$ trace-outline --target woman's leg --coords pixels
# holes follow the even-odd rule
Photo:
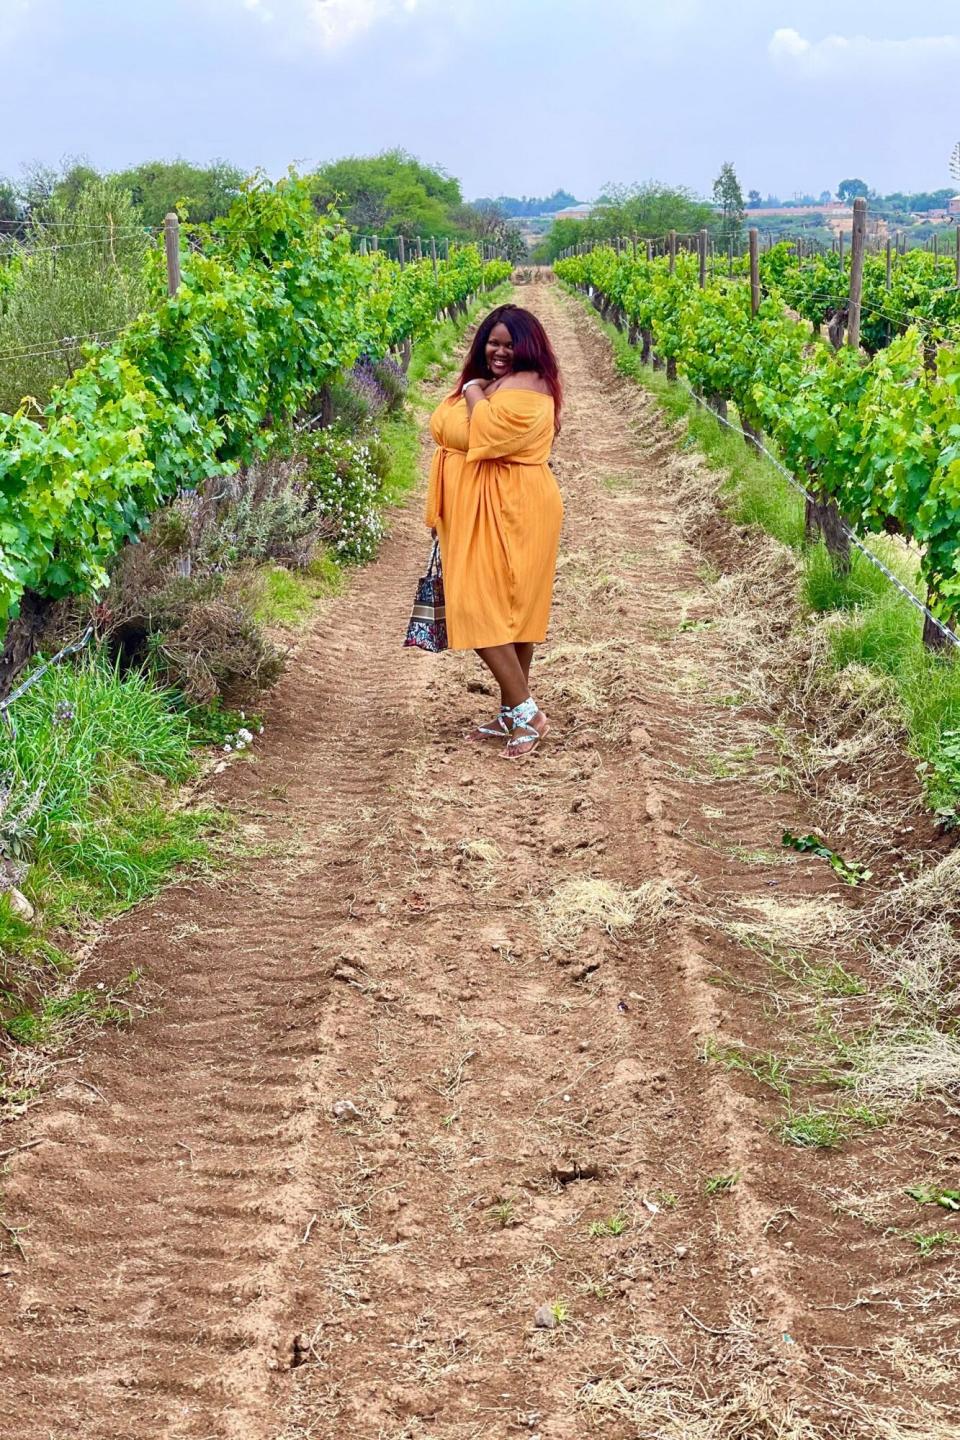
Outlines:
[[[517,647],[511,643],[496,646],[479,648],[477,654],[493,675],[500,689],[502,705],[513,708],[529,697],[529,689],[527,678],[517,653]]]
[[[534,646],[532,642],[519,642],[514,645],[515,651],[526,681],[529,688],[529,678]]]

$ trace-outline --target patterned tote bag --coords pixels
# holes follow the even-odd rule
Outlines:
[[[439,547],[439,542],[435,540],[426,574],[418,582],[415,602],[404,643],[404,647],[415,647],[437,654],[448,648],[443,581]]]

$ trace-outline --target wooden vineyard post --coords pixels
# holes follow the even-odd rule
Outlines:
[[[416,246],[416,256],[417,260],[422,260],[423,256],[422,242],[420,237],[418,235],[415,242]]]
[[[436,283],[438,276],[437,251],[435,236],[431,236],[430,240],[431,256],[434,282]]]
[[[699,233],[698,241],[699,263],[699,288],[704,289],[706,285],[707,255],[707,243],[708,233],[706,229],[702,228]]]
[[[734,242],[732,236],[729,241],[728,252],[728,277],[732,279],[734,272]]]
[[[359,253],[364,257],[368,254],[367,245],[367,238],[362,236],[360,242]]]
[[[761,301],[759,269],[759,233],[757,227],[750,227],[748,234],[750,281],[751,297],[751,311],[753,316],[757,315]],[[756,429],[741,413],[740,420],[745,442],[749,449],[759,450],[762,442],[762,432]]]
[[[648,263],[651,263],[653,259],[653,241],[648,239],[646,242],[646,259]]]
[[[371,241],[371,247],[373,252],[376,253],[379,248],[379,238],[377,234],[373,234]]]
[[[866,198],[857,197],[854,202],[854,211],[851,244],[851,265],[848,316],[847,343],[852,349],[859,349],[860,340],[862,290],[867,208]]]
[[[445,261],[449,261],[449,238],[444,236],[443,245],[443,258]]]
[[[397,238],[398,260],[401,268],[404,268],[406,262],[405,251],[405,245],[403,236],[400,234]]]
[[[935,232],[932,238],[932,247],[935,263],[938,259],[938,236]]]
[[[751,293],[751,309],[754,316],[758,313],[760,302],[759,255],[759,236],[757,228],[750,228],[749,234],[750,277]]]
[[[885,269],[885,288],[889,291],[892,286],[892,244],[889,236],[886,242]],[[958,231],[958,238],[960,238],[960,231]]]
[[[171,297],[176,295],[180,285],[181,276],[180,269],[180,242],[179,237],[180,227],[178,215],[173,211],[166,215],[164,223],[164,234],[168,287],[168,293]]]
[[[637,236],[635,233],[631,236],[632,250],[632,258],[636,261],[637,255]],[[960,230],[958,230],[958,236],[960,236]]]
[[[844,260],[844,233],[841,229],[838,236],[838,251],[839,255],[841,272],[842,272]]]
[[[669,272],[671,275],[675,273],[677,245],[677,231],[671,230],[668,237],[669,251]]]

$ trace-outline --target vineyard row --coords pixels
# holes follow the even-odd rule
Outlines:
[[[295,179],[247,188],[201,249],[176,254],[177,284],[172,285],[162,251],[147,254],[151,304],[112,344],[91,354],[40,414],[31,414],[29,398],[16,414],[0,416],[0,633],[19,612],[25,592],[47,599],[99,593],[107,583],[110,557],[145,529],[153,512],[179,493],[262,455],[288,429],[293,417],[337,375],[365,355],[375,360],[425,337],[442,315],[465,310],[470,296],[509,277],[509,263],[485,259],[474,245],[451,250],[448,259],[415,259],[402,265],[381,252],[358,255],[334,216],[317,219],[306,184]]]
[[[870,357],[852,343],[839,348],[812,339],[809,330],[784,312],[783,299],[774,289],[762,297],[755,273],[752,286],[707,280],[701,256],[682,253],[653,259],[609,246],[558,261],[554,268],[564,282],[589,294],[603,314],[626,330],[646,360],[661,360],[671,378],[681,376],[719,412],[734,402],[748,437],[770,435],[791,475],[815,498],[808,505],[808,531],[821,534],[839,570],[849,566],[849,543],[841,518],[857,533],[897,533],[919,545],[928,606],[944,622],[952,626],[960,612],[960,352],[955,345],[932,346],[921,328],[913,324]],[[937,626],[926,626],[925,641],[934,646],[945,643]]]

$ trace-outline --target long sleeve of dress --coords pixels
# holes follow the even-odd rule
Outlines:
[[[474,408],[470,421],[467,463],[508,458],[517,463],[544,464],[548,460],[553,438],[553,406],[549,399],[538,392],[520,389],[507,389],[499,392],[491,399],[480,399]]]

